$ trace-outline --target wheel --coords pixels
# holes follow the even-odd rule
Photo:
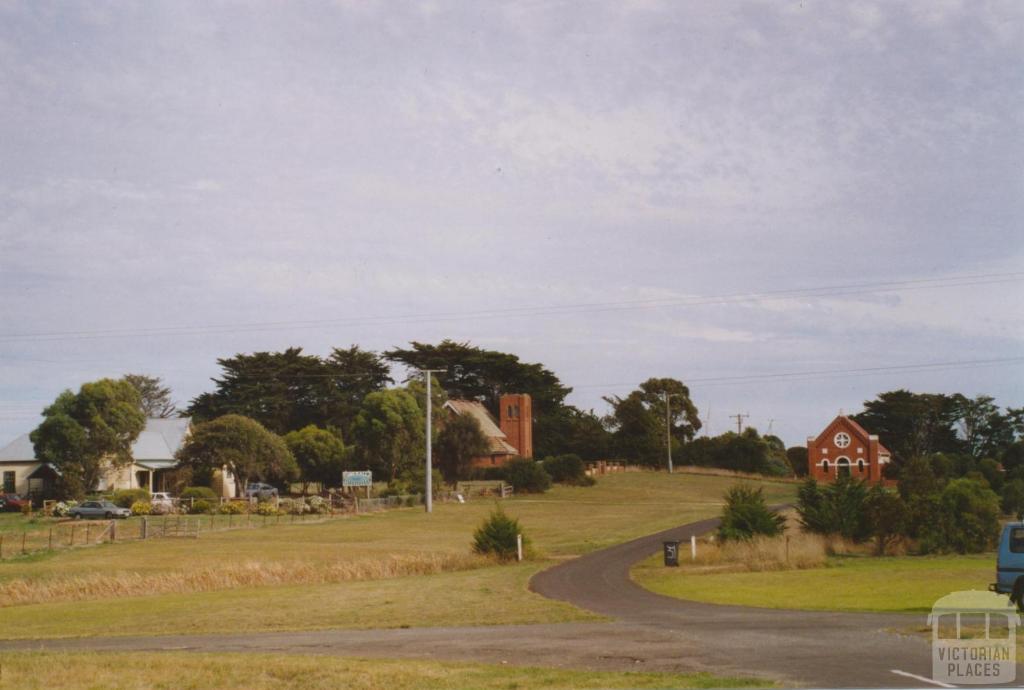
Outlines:
[[[1019,611],[1024,611],[1024,577],[1019,577],[1015,582],[1010,597],[1010,601],[1016,605]]]
[[[78,520],[82,519],[82,517],[81,513],[75,513],[72,515],[73,519]]]
[[[109,511],[105,513],[105,519],[109,520],[110,519],[112,518],[112,515]]]

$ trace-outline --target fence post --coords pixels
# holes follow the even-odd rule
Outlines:
[[[51,527],[49,528],[48,541],[48,550],[52,550],[53,548],[53,528]]]
[[[142,540],[146,540],[148,536],[148,517],[143,516],[142,521],[140,527],[140,536]]]
[[[3,535],[4,534],[0,533],[0,560],[2,560],[3,556]]]
[[[109,541],[112,543],[116,541],[116,521],[111,519],[110,528],[110,532]]]
[[[522,539],[522,534],[517,534],[517,560],[522,562],[523,558]]]
[[[694,561],[696,560],[697,551],[696,540],[696,536],[691,534],[691,560]]]
[[[86,531],[85,544],[88,545],[91,541],[91,524],[87,524],[86,527]]]
[[[73,547],[74,545],[74,539],[75,525],[76,524],[72,523],[70,531],[69,546]]]
[[[22,545],[21,550],[23,556],[27,553],[26,549],[26,545],[27,529],[23,531],[22,540]]]
[[[228,524],[229,529],[233,527],[233,514],[229,513],[229,526]]]

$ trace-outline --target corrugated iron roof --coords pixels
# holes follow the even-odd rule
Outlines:
[[[507,442],[507,437],[501,430],[497,423],[483,404],[477,401],[451,399],[445,404],[445,408],[449,409],[458,415],[469,415],[477,420],[484,435],[488,437],[492,454],[518,454],[518,450]]]
[[[134,460],[173,461],[175,453],[181,448],[188,434],[191,422],[190,418],[169,418],[165,419],[147,419],[145,427],[131,447]],[[0,462],[23,462],[36,460],[33,446],[29,434],[23,434],[0,450]]]

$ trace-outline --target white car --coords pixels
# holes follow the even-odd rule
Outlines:
[[[168,492],[156,492],[152,494],[150,501],[151,505],[164,505],[168,507],[173,507],[173,500]]]

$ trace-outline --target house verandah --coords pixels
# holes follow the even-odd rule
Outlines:
[[[177,466],[175,455],[185,442],[190,431],[190,418],[147,419],[145,427],[132,446],[133,463],[120,467],[109,467],[102,475],[96,489],[100,491],[110,491],[143,487],[151,492],[168,490],[169,475]],[[60,471],[52,465],[36,460],[29,434],[24,434],[0,450],[0,482],[4,493],[17,493],[39,500],[53,498]],[[234,494],[234,481],[221,481],[221,495],[231,498]]]

